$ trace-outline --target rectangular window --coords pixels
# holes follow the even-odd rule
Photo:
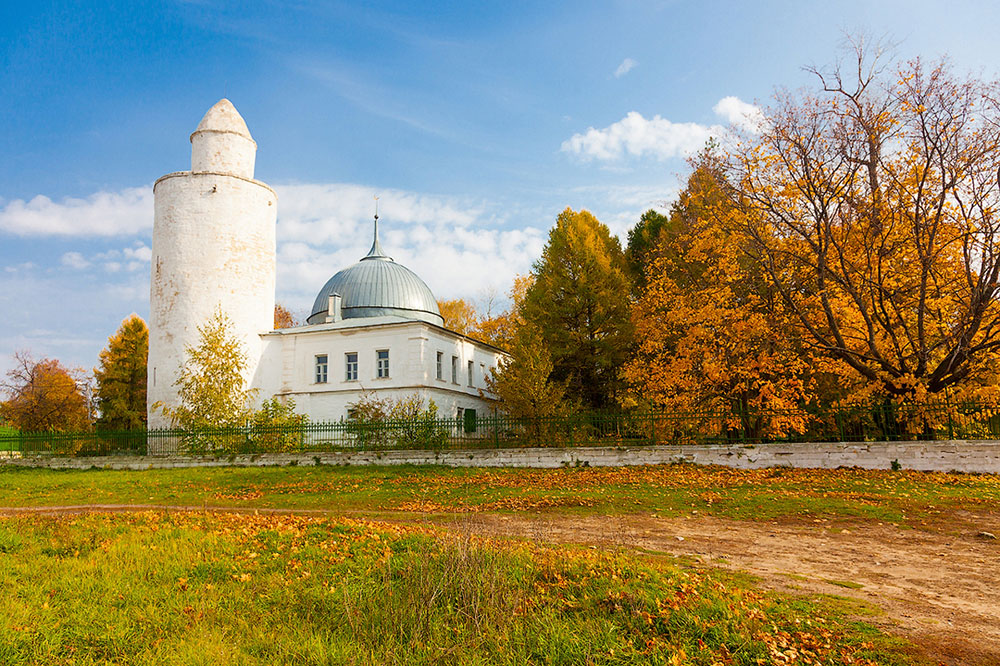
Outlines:
[[[328,355],[317,355],[315,358],[315,383],[320,384],[327,383],[328,377]]]
[[[345,381],[356,381],[358,378],[358,353],[345,353]]]
[[[458,378],[459,356],[452,356],[451,379],[452,383],[457,384],[459,383]]]
[[[470,360],[467,364],[468,370],[468,386],[474,386],[474,362]]]
[[[438,351],[436,355],[436,378],[439,380],[443,380],[443,352]]]
[[[376,377],[379,378],[389,378],[389,350],[377,350],[377,363],[376,370],[377,368]]]

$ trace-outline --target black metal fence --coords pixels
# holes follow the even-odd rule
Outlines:
[[[641,446],[663,444],[714,443],[766,444],[770,442],[1000,439],[1000,404],[938,402],[902,405],[890,401],[832,409],[765,410],[732,409],[684,413],[650,412],[582,413],[555,417],[517,418],[498,413],[459,419],[386,420],[371,422],[346,421],[285,427],[255,425],[194,431],[176,430],[151,430],[116,432],[38,433],[0,432],[0,456],[61,455],[77,456],[186,454],[191,455],[226,455],[288,452],[312,452],[405,449],[449,449],[566,446]]]

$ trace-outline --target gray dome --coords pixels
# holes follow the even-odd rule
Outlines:
[[[342,318],[347,319],[393,315],[409,319],[420,320],[441,326],[444,322],[433,294],[427,285],[414,273],[384,254],[378,240],[376,226],[376,237],[368,255],[355,264],[335,274],[319,291],[307,323],[312,324],[324,323],[329,307],[329,297],[334,294],[340,295]]]

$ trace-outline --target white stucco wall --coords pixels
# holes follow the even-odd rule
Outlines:
[[[277,331],[261,336],[265,348],[255,386],[262,396],[280,395],[294,398],[298,412],[306,414],[314,421],[335,421],[346,417],[349,405],[358,401],[365,392],[392,399],[418,394],[426,400],[434,400],[442,417],[455,417],[459,408],[481,411],[489,410],[489,403],[480,396],[480,390],[485,390],[485,374],[499,363],[503,352],[431,324],[394,317],[377,317]],[[379,350],[389,350],[389,378],[377,378],[375,353]],[[320,355],[327,355],[329,368],[327,383],[316,383],[316,357]],[[358,353],[358,380],[346,380],[346,357],[348,353]],[[437,379],[436,364],[438,351],[443,354],[443,379]],[[458,358],[458,383],[453,382],[451,376],[451,357]],[[468,361],[473,361],[473,378],[470,386],[468,374]]]
[[[275,225],[277,205],[276,193],[264,183],[252,180],[253,162],[246,149],[253,142],[235,133],[197,133],[213,139],[196,145],[213,154],[199,158],[196,154],[192,162],[233,169],[233,173],[203,173],[181,172],[165,175],[154,184],[154,222],[151,265],[148,380],[149,427],[168,427],[169,421],[153,405],[159,402],[169,407],[178,405],[175,382],[186,359],[186,348],[199,344],[198,327],[206,323],[218,307],[229,316],[250,360],[246,373],[248,384],[254,380],[262,350],[261,332],[273,328],[275,281]]]
[[[225,456],[110,456],[77,458],[38,456],[0,458],[0,465],[65,469],[138,469],[212,466],[333,465],[440,465],[460,467],[529,467],[542,468],[650,465],[679,463],[712,464],[744,469],[783,467],[836,469],[844,466],[888,470],[895,464],[901,468],[925,471],[1000,474],[1000,441],[899,442],[767,444],[754,447],[731,445],[674,445],[639,447],[561,447],[430,450],[347,451]]]
[[[191,137],[192,149],[191,172],[224,173],[250,179],[254,176],[256,144],[252,139],[227,130],[203,130],[194,133]]]

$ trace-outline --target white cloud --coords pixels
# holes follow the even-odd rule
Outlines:
[[[626,74],[638,64],[634,59],[626,57],[614,72],[615,78],[620,78]]]
[[[379,209],[383,237],[407,225],[434,223],[461,226],[472,224],[481,214],[481,205],[468,201],[398,190],[388,190],[353,184],[299,184],[275,187],[279,197],[278,229],[279,239],[312,243],[357,242],[367,249],[371,241],[371,225],[375,209],[374,195],[379,195]]]
[[[527,272],[533,259],[539,255],[545,239],[545,230],[533,228],[502,229],[504,220],[489,212],[503,208],[499,203],[479,202],[398,190],[379,190],[380,239],[386,253],[422,277],[439,299],[470,296],[490,286],[504,292],[515,274]],[[374,188],[350,184],[302,184],[277,187],[279,195],[278,235],[278,299],[294,310],[308,308],[322,285],[336,272],[358,261],[371,245],[374,208]]]
[[[124,269],[129,272],[144,269],[151,259],[151,249],[141,241],[136,241],[133,246],[120,249],[110,249],[93,255],[88,261],[74,251],[66,255],[76,255],[84,263],[78,268],[83,268],[93,263],[100,264],[106,272],[118,272]],[[65,256],[62,263],[69,265]]]
[[[631,111],[621,120],[602,129],[591,127],[585,132],[575,134],[561,144],[561,151],[577,156],[585,161],[597,160],[607,162],[616,161],[626,157],[650,157],[661,160],[687,156],[701,149],[709,139],[714,139],[724,144],[731,139],[731,132],[719,124],[707,125],[690,122],[680,123],[671,121],[658,115],[648,119],[636,111]],[[731,95],[722,99],[713,107],[713,111],[732,125],[751,132],[757,132],[763,122],[763,115],[759,108]]]
[[[358,261],[370,249],[375,192],[380,194],[380,236],[385,251],[425,280],[437,298],[476,297],[491,288],[503,299],[515,274],[527,273],[543,248],[549,228],[563,207],[588,208],[623,237],[626,228],[659,199],[657,187],[596,188],[557,192],[553,201],[526,203],[516,200],[467,198],[353,184],[298,184],[279,186],[277,298],[296,313],[309,309],[320,288],[334,273]],[[102,345],[128,312],[148,313],[150,247],[148,238],[108,236],[87,240],[86,245],[42,259],[22,255],[17,247],[37,244],[31,240],[8,239],[0,244],[10,248],[10,263],[0,269],[0,312],[21,312],[0,334],[0,366],[15,348],[30,348],[37,353],[55,356],[70,364],[92,366]],[[99,208],[108,220],[126,220],[139,206],[130,192],[145,191],[138,188],[117,193],[106,193],[72,201],[50,202],[43,208],[51,213],[47,225],[13,225],[15,207],[0,205],[1,232],[26,227],[33,233],[62,233],[76,212],[84,213],[77,231],[98,229],[97,223],[85,221]],[[60,320],[75,323],[51,339],[33,330],[50,317],[53,304],[60,309]],[[153,216],[151,210],[142,213],[146,227],[115,223],[116,233],[147,233]]]
[[[750,132],[757,133],[763,125],[764,119],[761,109],[755,105],[745,102],[734,96],[728,96],[721,99],[713,108],[713,112],[722,117],[735,126]]]
[[[588,128],[584,134],[576,134],[562,143],[561,150],[578,156],[585,160],[616,160],[626,157],[653,157],[660,160],[692,154],[702,148],[710,138],[720,136],[726,131],[718,125],[707,126],[696,123],[675,123],[658,115],[648,120],[638,112],[631,111],[621,120],[603,129]]]
[[[73,251],[62,254],[61,263],[65,266],[76,269],[83,269],[90,266],[90,262],[85,259],[81,253]]]
[[[130,248],[124,248],[123,253],[124,257],[135,261],[144,262],[149,262],[151,259],[151,248],[144,245],[141,242]]]
[[[152,187],[135,187],[116,192],[99,192],[84,198],[67,198],[56,202],[41,194],[28,201],[19,199],[6,202],[0,209],[0,231],[20,236],[43,236],[50,235],[73,236],[99,236],[132,235],[148,231],[152,227],[153,215]]]

